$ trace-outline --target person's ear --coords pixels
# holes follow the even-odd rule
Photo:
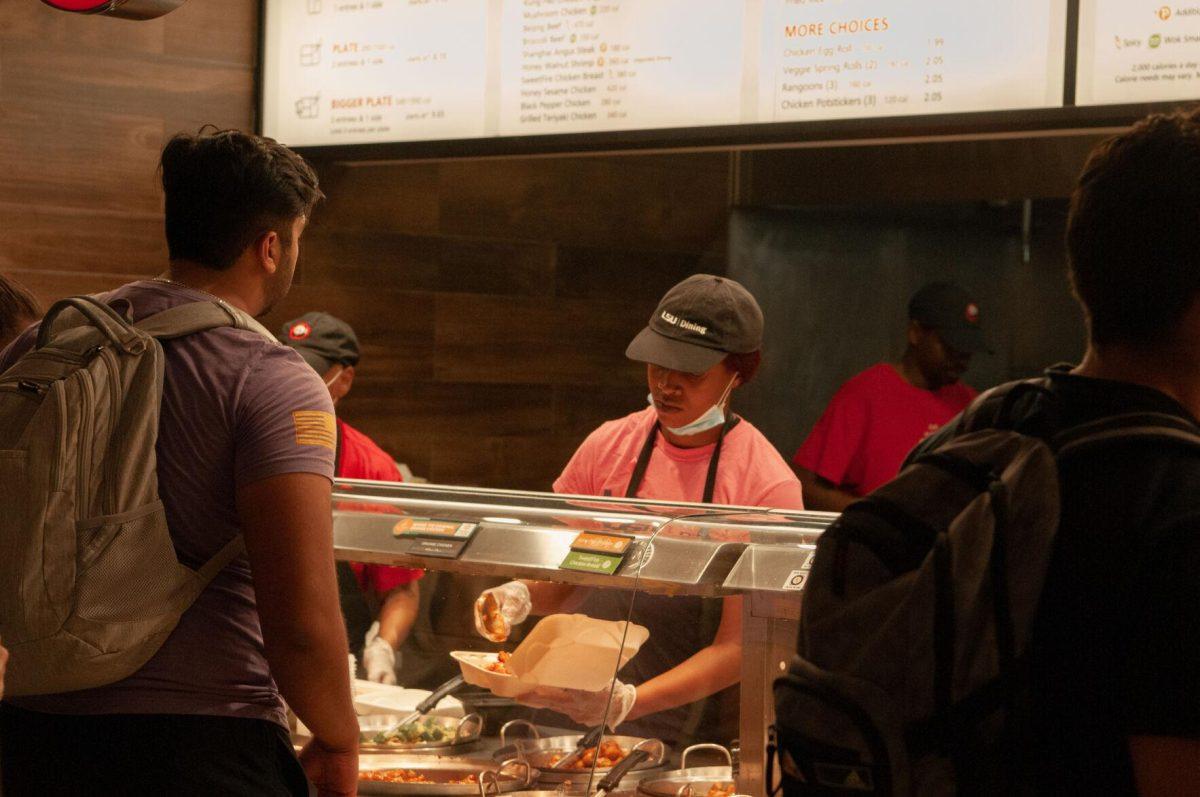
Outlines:
[[[924,338],[926,331],[918,321],[914,320],[910,320],[907,331],[907,341],[910,346],[915,348],[920,346]]]
[[[270,275],[274,275],[282,260],[283,250],[282,241],[278,233],[273,230],[267,230],[257,238],[254,245],[256,258],[260,267]]]

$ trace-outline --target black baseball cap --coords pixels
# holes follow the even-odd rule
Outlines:
[[[763,314],[753,296],[736,281],[715,275],[698,274],[687,278],[670,289],[661,300],[648,324],[627,347],[626,356],[631,359],[686,373],[702,373],[714,366],[730,353],[749,353],[762,348]]]
[[[928,328],[936,330],[944,343],[956,350],[967,353],[992,352],[981,327],[981,312],[978,304],[967,290],[953,282],[933,282],[924,286],[913,295],[909,304],[909,318]]]
[[[281,342],[297,350],[307,363],[322,376],[336,364],[352,366],[357,364],[360,354],[357,338],[352,328],[344,321],[327,313],[315,311],[305,314],[284,324],[277,336]]]

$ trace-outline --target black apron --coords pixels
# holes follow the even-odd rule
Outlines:
[[[623,682],[638,685],[672,669],[712,643],[720,622],[723,600],[694,597],[674,597],[640,593],[634,602],[633,623],[647,627],[651,635],[646,643],[618,676]],[[624,735],[660,738],[678,752],[688,745],[703,742],[727,744],[738,735],[739,687],[733,686],[709,697],[684,706],[659,712],[621,725],[619,731]],[[591,591],[580,611],[594,618],[625,621],[633,595],[630,591],[598,589]],[[625,497],[634,498],[644,479],[659,431],[659,423],[654,423],[637,460]],[[723,426],[710,459],[702,501],[711,504],[724,437],[741,419],[731,416]]]

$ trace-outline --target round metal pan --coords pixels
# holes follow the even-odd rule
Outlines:
[[[362,732],[361,752],[384,752],[407,753],[433,752],[456,755],[468,752],[478,746],[484,723],[481,715],[474,713],[461,718],[429,716],[422,718],[416,722],[432,721],[441,728],[444,735],[442,740],[406,742],[377,742],[373,739],[377,730],[387,731],[404,716],[400,715],[370,715],[360,718],[360,728]]]
[[[612,768],[611,772],[598,783],[594,792],[589,792],[594,797],[608,797],[615,794],[626,776],[650,755],[645,749],[637,749],[632,751],[620,762]],[[550,797],[554,795],[560,796],[567,794],[583,795],[587,792],[569,791],[567,783],[561,783],[556,790],[524,791],[513,793],[528,797]],[[480,797],[500,797],[494,773],[484,773],[481,778]]]
[[[528,761],[532,767],[539,771],[538,784],[546,785],[578,780],[581,775],[586,777],[591,771],[590,767],[582,770],[572,769],[555,770],[551,768],[553,759],[559,755],[566,755],[575,751],[582,734],[541,738],[535,726],[524,720],[516,720],[505,725],[501,730],[501,746],[492,757],[497,761],[520,759]],[[642,774],[660,768],[667,757],[666,747],[660,740],[649,740],[638,737],[606,735],[603,739],[617,743],[627,754],[640,745],[650,753],[650,757],[633,769],[632,773]],[[528,728],[534,738],[521,738],[508,745],[508,732],[518,726]],[[599,766],[595,772],[601,778],[613,769]]]
[[[681,769],[662,773],[645,779],[638,783],[636,793],[640,797],[707,797],[709,791],[713,786],[736,783],[732,773],[732,758],[728,750],[718,745],[708,744],[698,744],[687,748],[683,753],[681,759]],[[727,766],[687,767],[689,755],[702,750],[718,751],[731,763]]]
[[[359,779],[358,792],[363,795],[478,795],[485,773],[496,773],[496,784],[501,794],[527,789],[535,780],[538,773],[527,762],[514,760],[499,764],[489,758],[447,757],[409,754],[401,755],[376,754],[360,757],[360,773],[401,769],[411,771],[424,776],[434,782],[428,783],[394,783]],[[448,782],[473,776],[474,782],[461,784]]]

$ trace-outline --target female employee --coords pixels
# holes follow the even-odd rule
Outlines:
[[[753,377],[761,361],[762,313],[753,297],[738,282],[711,275],[694,275],[675,286],[663,297],[648,325],[626,349],[628,358],[645,363],[651,406],[600,426],[582,444],[554,484],[555,492],[796,509],[802,508],[801,485],[783,459],[755,427],[727,411],[733,391]],[[741,597],[706,604],[719,610],[706,613],[703,599],[640,594],[636,597],[634,621],[649,628],[651,637],[621,674],[633,683],[617,683],[607,725],[631,721],[622,731],[681,742],[696,740],[728,742],[736,733],[736,691],[696,704],[739,683],[741,662]],[[610,590],[588,590],[543,583],[511,582],[482,594],[476,604],[476,625],[482,635],[499,642],[507,633],[494,634],[497,615],[503,627],[524,621],[529,614],[574,611],[606,619],[625,619],[630,595]],[[542,689],[522,702],[557,710],[586,726],[600,723],[608,693]]]

